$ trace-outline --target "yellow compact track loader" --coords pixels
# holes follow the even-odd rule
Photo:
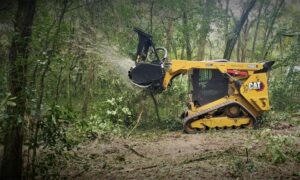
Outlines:
[[[192,85],[191,100],[188,104],[188,108],[181,116],[183,119],[183,128],[186,133],[193,133],[212,128],[231,128],[248,126],[252,127],[256,120],[264,111],[268,111],[270,108],[268,92],[268,78],[267,73],[271,68],[275,61],[271,61],[264,63],[248,63],[232,62],[222,59],[218,60],[200,61],[175,60],[167,61],[167,50],[164,48],[155,48],[151,35],[147,34],[139,29],[135,29],[139,36],[139,41],[136,56],[136,66],[131,68],[129,72],[129,77],[134,84],[140,87],[146,88],[152,91],[160,93],[165,90],[171,85],[172,79],[181,74],[187,74],[191,75],[190,79]],[[159,54],[163,54],[161,58]]]

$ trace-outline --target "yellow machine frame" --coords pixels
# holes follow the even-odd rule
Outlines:
[[[238,127],[245,125],[251,126],[253,124],[253,120],[257,118],[262,112],[270,109],[268,91],[267,72],[256,73],[263,68],[264,63],[250,63],[228,62],[204,61],[173,60],[165,73],[163,81],[163,86],[166,90],[170,82],[174,77],[180,74],[185,74],[194,69],[217,69],[221,72],[229,75],[230,79],[228,92],[228,96],[222,98],[207,104],[199,107],[190,102],[190,109],[185,113],[186,118],[191,119],[191,116],[195,116],[193,121],[185,126],[187,126],[185,130],[190,132],[195,129],[215,128]],[[210,110],[212,111],[228,104],[235,104],[235,103],[242,107],[246,115],[242,117],[232,118],[225,116],[214,117],[208,113],[205,116],[198,119],[196,115],[200,112]],[[247,71],[247,77],[231,76],[227,73],[230,70]],[[264,86],[261,89],[251,88],[251,83],[259,83],[259,85]],[[238,89],[234,83],[237,80],[242,84]]]
[[[257,117],[265,111],[270,109],[268,90],[267,74],[274,62],[272,61],[264,63],[249,63],[231,62],[223,59],[217,60],[201,61],[173,60],[167,63],[167,49],[161,47],[156,49],[152,40],[152,36],[137,28],[133,30],[138,34],[139,40],[136,56],[136,66],[132,67],[129,72],[129,77],[133,83],[140,87],[149,89],[154,92],[160,92],[168,88],[172,79],[181,74],[188,74],[195,73],[191,79],[193,86],[193,97],[189,103],[188,110],[182,114],[184,129],[187,133],[192,133],[196,130],[200,130],[210,128],[223,128],[230,127],[251,126]],[[201,70],[217,70],[222,73],[211,73],[211,79],[209,79],[209,72],[205,75],[202,76],[201,85],[202,90],[197,86],[200,86],[198,76]],[[158,54],[159,51],[165,52],[162,58]],[[220,90],[221,93],[212,93],[211,90]],[[226,79],[227,86],[222,86],[226,82],[222,82],[222,78]],[[203,71],[204,74],[207,72]]]

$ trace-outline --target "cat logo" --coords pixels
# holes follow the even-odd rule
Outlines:
[[[262,82],[250,82],[248,85],[249,90],[262,90],[263,88],[264,87]]]

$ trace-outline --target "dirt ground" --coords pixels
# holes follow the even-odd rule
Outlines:
[[[238,129],[234,130],[211,131],[204,133],[191,135],[180,132],[171,132],[165,133],[160,136],[148,137],[143,137],[144,134],[134,136],[128,139],[118,138],[114,138],[104,141],[98,139],[89,143],[83,144],[76,150],[72,152],[75,157],[78,157],[78,161],[74,160],[69,163],[67,168],[62,176],[72,179],[201,179],[235,179],[239,178],[244,179],[300,179],[300,163],[296,161],[287,161],[283,163],[277,164],[269,162],[260,155],[265,150],[265,144],[259,142],[246,150],[250,139],[264,130],[264,129],[255,130],[251,129]],[[296,145],[294,150],[299,152],[300,137],[299,139],[300,128],[296,127],[284,126],[283,128],[271,129],[272,134],[287,135],[294,136]]]

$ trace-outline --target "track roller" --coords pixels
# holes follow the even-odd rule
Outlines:
[[[241,114],[241,108],[237,105],[229,105],[229,106],[225,108],[225,113],[228,117],[235,118],[239,117]]]

